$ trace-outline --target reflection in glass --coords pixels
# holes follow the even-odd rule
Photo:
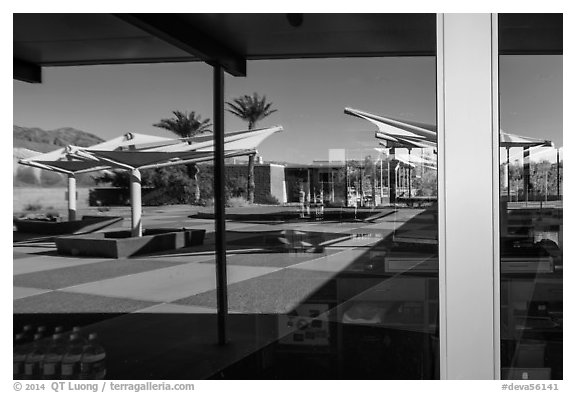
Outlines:
[[[258,127],[281,123],[285,130],[263,143],[256,158],[254,204],[245,206],[249,160],[240,158],[226,162],[227,177],[240,180],[231,190],[227,211],[227,261],[230,272],[250,272],[253,277],[229,284],[230,321],[252,317],[251,324],[234,324],[252,347],[251,352],[216,374],[215,378],[236,379],[439,379],[438,312],[438,260],[436,140],[436,125],[412,122],[425,120],[434,123],[435,113],[434,58],[422,59],[389,59],[310,61],[305,65],[295,62],[253,63],[253,77],[244,81],[230,80],[229,102],[259,81],[258,71],[266,77],[275,76],[261,92],[279,111],[259,121]],[[214,293],[203,293],[187,299],[187,305],[214,306]],[[430,79],[413,88],[420,93],[401,98],[397,93],[424,75]],[[409,106],[425,109],[418,117],[402,119],[401,112]],[[370,108],[382,107],[381,102],[389,103],[391,118]],[[346,92],[360,109],[349,109],[347,100],[337,98]],[[374,81],[381,88],[377,95],[367,91],[366,83]],[[323,93],[323,103],[308,98],[327,88],[332,94]],[[289,116],[294,107],[302,109],[300,123]],[[359,66],[373,72],[358,78],[353,70]],[[418,68],[418,76],[405,71]],[[230,123],[239,120],[231,113]],[[381,69],[387,69],[386,77],[381,76]],[[295,90],[299,98],[291,102]],[[404,104],[394,103],[393,96]]]
[[[561,56],[500,56],[501,114],[502,127],[507,130],[517,129],[527,136],[501,133],[500,154],[500,191],[501,347],[502,379],[562,379],[563,307],[563,275],[562,132],[562,60]]]

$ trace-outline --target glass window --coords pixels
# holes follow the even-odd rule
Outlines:
[[[43,68],[43,83],[35,86],[14,81],[14,161],[73,144],[63,152],[65,165],[99,161],[98,173],[77,175],[75,191],[67,177],[52,173],[43,158],[39,166],[14,165],[14,379],[91,379],[439,379],[439,324],[436,99],[435,16],[431,14],[322,16],[319,20],[325,30],[318,39],[317,24],[309,22],[291,35],[284,29],[297,29],[302,19],[289,14],[284,28],[266,17],[221,15],[228,28],[214,32],[214,41],[228,42],[234,50],[268,48],[270,58],[305,57],[297,60],[250,60],[246,79],[226,76],[225,161],[225,200],[213,200],[214,163],[201,157],[211,156],[212,68],[204,63],[140,64],[82,67]],[[228,294],[228,346],[217,346],[217,308],[214,205],[218,203],[226,203],[226,247]],[[79,230],[71,244],[65,237],[25,232],[26,223],[70,226],[75,221],[70,209],[80,219],[124,219]],[[146,42],[161,49],[161,40],[138,31],[128,57],[144,54]],[[124,134],[121,147],[91,149],[86,147]],[[191,14],[173,20],[198,19],[198,25],[215,26],[211,15]],[[198,142],[198,159],[185,160],[178,154]],[[146,235],[161,236],[177,228],[194,230],[149,241]],[[141,217],[127,207],[140,197],[143,207]],[[335,56],[350,51],[352,58],[304,59],[309,56]],[[276,54],[273,42],[283,42],[285,53]],[[178,142],[174,138],[188,137],[192,127],[197,138]],[[262,24],[264,30],[251,31],[252,20]],[[159,157],[176,166],[157,167]],[[165,60],[191,60],[167,53]],[[304,45],[314,38],[322,47]],[[70,31],[84,19],[72,19]],[[139,173],[125,170],[138,163]],[[78,201],[73,209],[65,197]],[[236,37],[219,35],[238,30]],[[272,24],[279,29],[263,35]],[[137,236],[140,222],[145,236]],[[153,135],[137,143],[142,134]],[[400,57],[377,57],[384,53]]]
[[[562,379],[563,309],[563,188],[562,81],[562,55],[500,55],[500,116],[501,122],[500,155],[500,236],[501,308],[501,351],[502,379]]]
[[[250,61],[248,78],[227,78],[228,128],[235,129],[250,127],[250,117],[238,114],[243,105],[257,100],[270,104],[269,115],[257,120],[256,129],[280,124],[284,129],[259,145],[254,168],[255,190],[253,204],[249,204],[249,162],[246,157],[228,161],[226,169],[234,183],[227,203],[227,260],[230,274],[253,274],[250,278],[229,282],[230,319],[252,321],[238,327],[243,335],[254,341],[254,352],[217,375],[222,378],[339,379],[439,379],[438,314],[438,263],[435,57],[406,58]],[[215,293],[209,291],[185,300],[188,305],[215,307]]]

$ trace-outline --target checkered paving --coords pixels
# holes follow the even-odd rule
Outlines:
[[[213,233],[208,233],[206,244],[202,246],[134,258],[116,260],[97,258],[63,257],[56,253],[54,244],[50,242],[18,244],[13,249],[13,313],[79,313],[83,312],[104,313],[183,313],[214,314],[216,309],[216,280]],[[391,214],[373,222],[324,223],[320,222],[262,224],[251,222],[229,222],[226,227],[231,233],[227,259],[228,265],[227,272],[230,312],[255,313],[269,313],[288,312],[298,304],[314,295],[340,272],[355,269],[370,259],[370,249],[378,248],[378,241],[421,212],[414,210]],[[310,253],[303,248],[293,252],[276,248],[259,247],[258,241],[252,241],[263,233],[277,232],[284,230],[331,234],[337,241]],[[151,209],[144,219],[144,227],[189,227],[213,231],[213,221],[190,219],[187,208],[173,209]],[[244,236],[250,237],[252,244],[243,246],[238,240]],[[127,227],[130,221],[125,219],[121,226]],[[354,234],[373,234],[360,237]]]

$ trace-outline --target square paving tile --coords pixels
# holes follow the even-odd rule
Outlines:
[[[361,249],[354,249],[350,250],[347,250],[330,255],[321,258],[291,266],[290,269],[295,269],[319,271],[338,273],[345,270],[356,261],[364,256],[369,251]]]
[[[50,289],[60,289],[86,283],[98,281],[111,278],[135,274],[148,271],[161,269],[172,266],[178,262],[170,264],[164,261],[137,259],[128,259],[112,260],[108,259],[97,263],[84,264],[79,266],[75,266],[17,275],[13,277],[14,286]]]
[[[155,305],[148,308],[142,309],[137,311],[137,313],[149,313],[172,314],[216,314],[218,309],[214,308],[197,306],[190,305],[192,306],[174,304],[166,303]],[[230,314],[233,312],[229,310]]]
[[[337,252],[336,250],[326,250],[320,253],[292,252],[291,253],[281,252],[272,253],[268,252],[252,252],[232,254],[227,254],[227,265],[230,266],[238,265],[245,266],[256,266],[275,267],[282,268],[302,263],[311,260],[318,259]],[[214,259],[212,261],[202,263],[215,263]]]
[[[355,236],[351,238],[343,240],[343,241],[335,243],[330,246],[335,248],[342,247],[348,248],[357,247],[364,247],[373,245],[377,243],[383,239],[379,237],[361,236]]]
[[[284,269],[269,274],[229,285],[228,290],[228,300],[230,309],[245,313],[287,313],[303,302],[318,297],[325,299],[329,297],[335,301],[337,294],[330,294],[331,281],[335,274],[328,272],[311,271],[294,269]],[[175,304],[200,306],[212,308],[216,308],[216,291],[214,290],[174,301]]]
[[[216,288],[215,266],[211,264],[203,264],[189,264],[142,273],[124,277],[114,278],[68,288],[66,290],[72,292],[91,294],[160,302],[167,302],[203,292],[212,290]],[[228,283],[232,283],[263,275],[278,270],[274,268],[260,267],[229,266],[227,272]]]
[[[13,260],[13,274],[18,275],[46,271],[57,269],[87,265],[109,261],[109,259],[93,258],[58,257],[50,256],[45,256],[31,255],[27,258],[21,258]]]
[[[37,295],[43,293],[49,292],[49,290],[43,289],[32,288],[18,287],[13,287],[13,299],[17,299],[24,298],[30,296]]]
[[[181,250],[181,252],[176,252],[169,254],[161,254],[163,253],[148,255],[144,258],[147,260],[158,261],[163,261],[169,263],[188,263],[213,262],[215,259],[214,253],[208,253],[210,252],[203,253],[191,251],[193,249],[189,249],[185,250]]]
[[[14,314],[32,313],[82,313],[86,312],[93,313],[127,313],[131,312],[154,305],[154,303],[142,301],[126,299],[118,299],[109,297],[56,291],[46,293],[27,297],[26,298],[18,299],[13,302],[13,310]]]
[[[13,248],[14,252],[29,254],[33,255],[37,253],[56,251],[56,248],[53,242],[45,245],[15,245]]]

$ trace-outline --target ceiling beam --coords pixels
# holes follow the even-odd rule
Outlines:
[[[246,76],[246,59],[242,56],[234,52],[223,43],[219,42],[205,33],[198,30],[194,27],[172,14],[116,14],[114,15],[126,22],[143,30],[152,35],[193,55],[203,61],[211,65],[220,65],[225,71],[234,76]]]
[[[42,71],[41,66],[15,58],[13,58],[13,79],[14,79],[30,83],[42,83]]]

